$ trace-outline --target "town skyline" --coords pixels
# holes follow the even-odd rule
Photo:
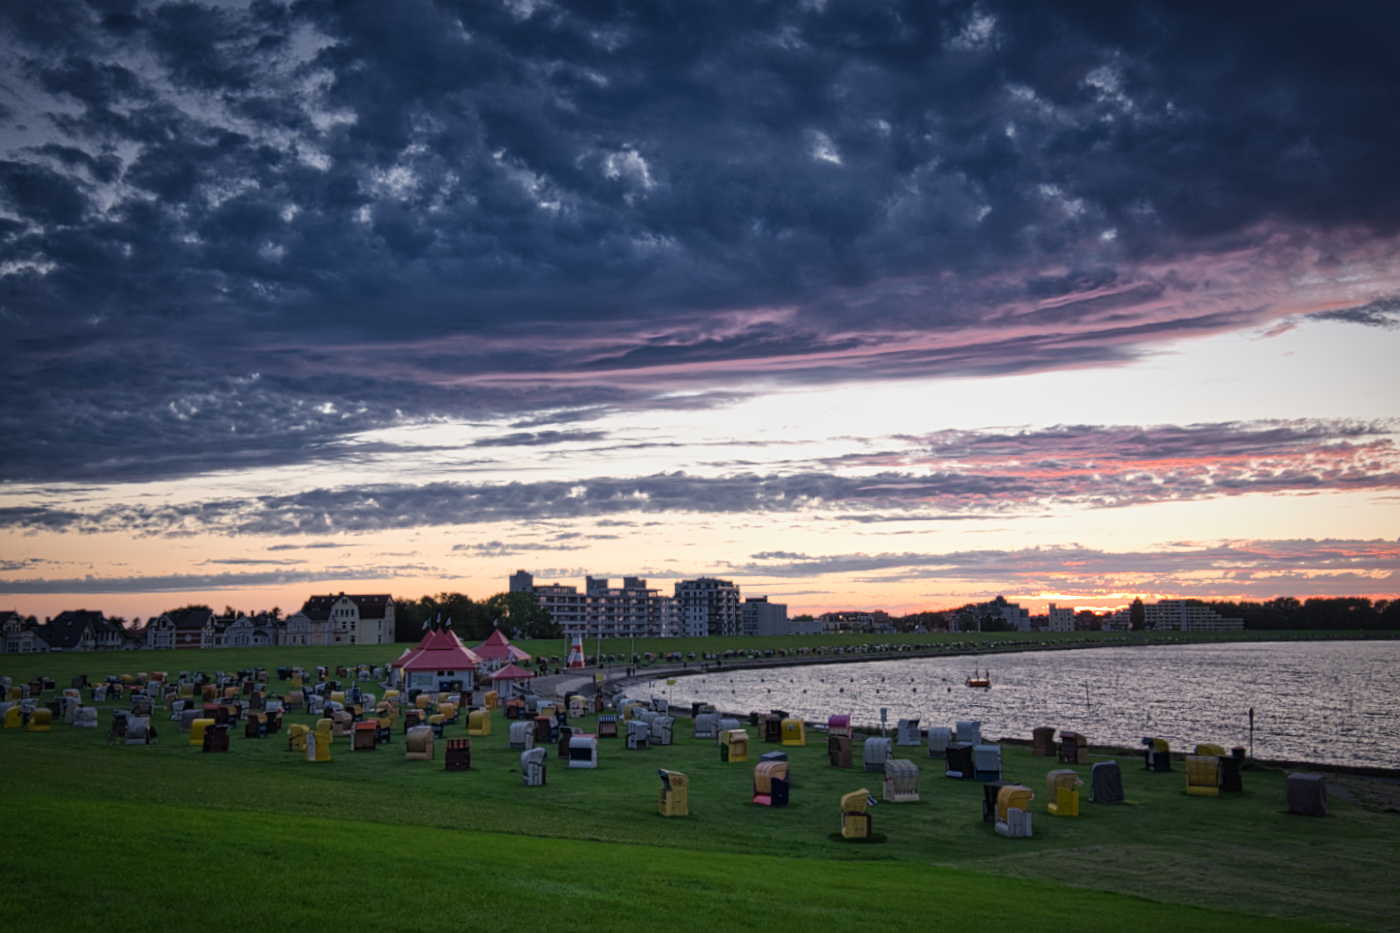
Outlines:
[[[0,335],[9,352],[0,415],[9,443],[0,463],[0,605],[41,617],[85,605],[133,619],[189,603],[291,608],[308,592],[496,594],[521,566],[542,580],[723,578],[805,614],[877,606],[898,614],[989,599],[1107,609],[1142,599],[1400,596],[1400,142],[1386,114],[1400,95],[1390,44],[1400,12],[1367,2],[1345,17],[1307,8],[904,2],[608,8],[535,0],[350,5],[25,1],[0,8]]]

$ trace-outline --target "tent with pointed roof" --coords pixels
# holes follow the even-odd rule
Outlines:
[[[475,674],[482,660],[474,651],[465,646],[455,633],[444,627],[428,631],[418,645],[393,662],[392,667],[401,671],[405,687],[429,690],[473,689]]]
[[[525,670],[512,663],[507,665],[489,676],[496,690],[503,695],[520,694],[525,692],[523,682],[537,675],[532,672]]]
[[[498,628],[493,630],[490,636],[473,650],[476,655],[490,666],[501,664],[511,665],[515,662],[533,660],[531,655],[512,645],[503,633]]]

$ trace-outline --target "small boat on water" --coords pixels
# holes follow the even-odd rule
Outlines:
[[[990,670],[983,672],[974,669],[974,674],[966,680],[966,686],[971,687],[988,689],[991,687],[990,674]]]

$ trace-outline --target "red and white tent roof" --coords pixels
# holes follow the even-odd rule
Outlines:
[[[525,670],[513,664],[508,664],[500,670],[490,675],[491,681],[502,680],[514,680],[527,679],[536,676],[534,672]]]
[[[476,670],[482,658],[463,644],[456,634],[448,630],[429,630],[417,647],[408,651],[391,665],[396,668],[407,671],[422,670]]]
[[[478,657],[485,660],[510,662],[532,660],[531,655],[513,646],[499,629],[495,629],[487,639],[473,650]]]

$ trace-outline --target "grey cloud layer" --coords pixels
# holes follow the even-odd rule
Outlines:
[[[749,562],[730,566],[729,572],[744,576],[808,579],[830,575],[859,575],[863,582],[927,581],[990,584],[1015,592],[1116,593],[1144,585],[1179,594],[1216,596],[1223,592],[1262,598],[1291,594],[1334,595],[1391,587],[1400,582],[1400,541],[1316,540],[1230,542],[1212,545],[1176,544],[1149,551],[1111,552],[1074,545],[1013,550],[986,549],[944,553],[863,553],[817,556],[784,552],[757,553]]]
[[[0,580],[0,594],[111,594],[171,592],[196,592],[212,590],[226,590],[314,583],[329,579],[346,580],[366,579],[375,580],[404,574],[404,569],[376,568],[371,570],[351,569],[253,572],[214,574],[189,574],[118,577],[89,576],[80,578],[33,578]]]
[[[1392,437],[1396,424],[1338,421],[1199,425],[1187,427],[1068,427],[1019,434],[950,432],[905,453],[873,455],[854,465],[933,462],[932,468],[856,475],[809,471],[785,475],[745,473],[712,478],[669,472],[642,477],[472,485],[449,483],[365,486],[183,505],[122,505],[91,512],[40,506],[0,508],[0,527],[86,532],[119,530],[145,534],[217,532],[269,535],[320,535],[415,527],[547,519],[603,518],[640,513],[835,513],[858,521],[876,518],[1013,514],[1049,506],[1108,507],[1247,494],[1400,489],[1400,460]]]
[[[974,583],[987,589],[1011,592],[1066,592],[1118,594],[1124,586],[1164,587],[1182,595],[1218,596],[1222,592],[1256,598],[1293,594],[1348,594],[1362,588],[1400,584],[1400,541],[1368,540],[1234,541],[1215,545],[1173,544],[1146,551],[1110,552],[1073,545],[1015,550],[985,549],[934,554],[918,552],[811,556],[792,552],[754,553],[748,562],[716,567],[713,572],[744,578],[812,579],[836,575],[860,575],[868,583],[925,580],[933,584]],[[81,594],[202,592],[355,580],[412,579],[425,569],[420,567],[379,567],[366,569],[336,568],[323,570],[146,576],[0,580],[0,594]],[[535,568],[537,580],[566,580],[600,572],[595,568]],[[529,550],[493,542],[481,552],[503,557]],[[652,572],[653,582],[686,575]]]
[[[1190,269],[1195,256],[1274,243],[1341,263],[1348,245],[1394,235],[1400,212],[1400,127],[1393,121],[1395,5],[1358,2],[1342,16],[1306,6],[954,2],[656,5],[260,2],[245,7],[21,0],[0,6],[1,77],[20,99],[0,113],[0,337],[11,350],[0,429],[30,440],[0,464],[0,479],[146,479],[340,456],[344,439],[365,429],[423,417],[505,415],[525,427],[570,420],[548,412],[681,403],[657,397],[667,382],[722,388],[739,374],[819,380],[883,373],[986,372],[1119,360],[1155,337],[1251,325],[1261,311],[1242,296],[1194,307],[1207,277]],[[1377,322],[1363,306],[1346,321]],[[636,383],[612,373],[655,373]]]

